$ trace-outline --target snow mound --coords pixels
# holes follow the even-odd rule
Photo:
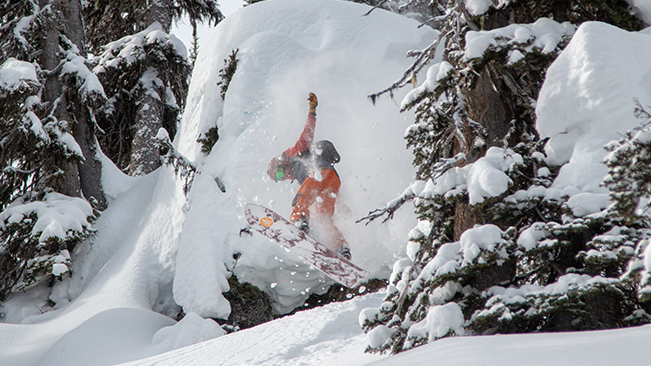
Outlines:
[[[546,194],[550,198],[570,197],[568,204],[577,217],[597,212],[609,205],[607,189],[601,185],[608,169],[602,162],[607,153],[603,146],[612,140],[618,140],[625,132],[638,126],[641,121],[635,117],[633,111],[635,97],[645,106],[651,104],[651,64],[647,62],[651,57],[651,35],[640,32],[636,33],[628,32],[604,23],[588,22],[580,26],[572,40],[549,69],[539,97],[536,109],[538,130],[542,138],[550,137],[545,149],[548,164],[563,165],[558,176]]]
[[[174,325],[173,320],[162,315],[148,311],[136,309],[111,309],[96,315],[66,334],[55,343],[42,358],[42,364],[50,366],[64,365],[69,366],[98,364],[98,360],[107,365],[118,363],[148,356],[157,353],[147,349],[152,347],[151,341],[154,334],[163,327]],[[114,352],[117,348],[121,352]],[[74,358],[69,356],[75,354]]]
[[[10,91],[14,91],[18,89],[23,82],[32,81],[30,82],[38,83],[38,79],[34,65],[24,61],[17,60],[14,58],[8,58],[0,67],[0,88]]]
[[[401,245],[415,221],[410,209],[405,209],[389,224],[363,226],[354,222],[397,196],[413,178],[412,158],[401,137],[413,114],[400,114],[393,100],[380,100],[375,107],[365,96],[387,87],[408,65],[407,50],[425,48],[437,32],[421,28],[416,21],[378,9],[364,18],[369,7],[353,3],[324,0],[313,1],[281,0],[253,4],[235,13],[221,23],[204,43],[197,58],[184,116],[175,143],[181,153],[198,164],[199,170],[189,194],[187,217],[179,243],[174,289],[175,300],[186,310],[205,316],[224,318],[231,309],[220,293],[228,290],[227,278],[233,270],[233,253],[243,253],[234,270],[239,279],[252,283],[271,294],[278,312],[288,311],[297,306],[311,293],[323,291],[330,281],[299,259],[257,234],[240,236],[240,229],[247,227],[243,210],[245,203],[259,203],[288,218],[298,183],[270,181],[266,175],[268,161],[296,142],[303,128],[308,110],[306,98],[312,91],[319,97],[315,141],[326,139],[333,142],[343,159],[336,167],[342,182],[334,221],[350,243],[354,262],[378,276],[388,276],[394,257],[404,250]],[[236,49],[239,62],[224,99],[220,98],[219,71],[225,66],[224,61]],[[219,139],[209,155],[205,156],[196,140],[216,125],[219,130]]]
[[[408,339],[417,339],[427,337],[429,342],[436,340],[450,334],[460,335],[464,335],[465,331],[463,327],[465,320],[460,306],[456,303],[449,303],[444,305],[438,305],[431,307],[425,319],[409,328],[408,335]]]
[[[377,305],[386,294],[377,293],[358,297],[349,301],[335,303],[302,312],[221,337],[148,358],[128,363],[122,366],[171,365],[215,365],[230,366],[253,365],[363,365],[386,357],[386,355],[363,353],[366,346],[366,336],[356,322],[359,312],[365,307]],[[163,328],[159,333],[164,331],[169,328]]]
[[[15,202],[0,214],[0,228],[4,229],[7,224],[18,223],[26,217],[32,214],[36,214],[37,218],[36,222],[33,227],[31,235],[39,235],[39,242],[45,242],[51,238],[57,238],[61,240],[69,239],[75,233],[81,232],[85,229],[91,231],[93,230],[90,223],[88,222],[88,218],[93,216],[93,211],[91,206],[86,200],[75,197],[70,197],[54,192],[49,192],[42,201],[36,201],[23,204],[22,202]]]

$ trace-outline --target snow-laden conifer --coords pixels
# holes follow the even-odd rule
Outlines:
[[[112,1],[88,3],[84,9],[90,44],[96,56],[94,72],[100,79],[110,100],[97,122],[104,132],[100,138],[104,151],[119,167],[135,175],[147,174],[160,166],[160,154],[155,138],[159,128],[165,128],[172,137],[176,134],[178,119],[185,102],[191,69],[185,46],[171,32],[172,23],[186,13],[194,27],[197,21],[205,20],[216,23],[224,19],[214,0],[188,1],[158,0],[153,2],[135,0],[131,1]]]
[[[99,179],[101,167],[98,160],[99,152],[94,134],[93,108],[104,101],[103,89],[94,74],[90,72],[85,62],[85,48],[79,1],[64,2],[54,0],[45,2],[29,1],[9,1],[0,6],[1,27],[0,36],[0,137],[0,179],[2,183],[0,194],[0,300],[4,300],[8,293],[24,288],[42,279],[66,273],[71,251],[77,243],[92,232],[90,222],[96,216],[87,199],[100,208],[104,207],[105,201]]]
[[[582,213],[566,194],[547,194],[560,168],[549,163],[536,128],[535,108],[545,72],[581,22],[597,18],[631,29],[640,29],[641,23],[622,6],[596,12],[591,1],[585,0],[556,9],[545,2],[518,2],[452,1],[437,5],[439,15],[428,19],[441,33],[428,49],[409,53],[417,59],[401,79],[385,90],[371,96],[373,100],[411,82],[418,86],[403,99],[402,110],[415,109],[417,121],[404,133],[408,145],[413,149],[417,180],[385,208],[371,213],[368,218],[391,217],[404,202],[413,201],[420,221],[410,234],[406,257],[395,264],[385,301],[380,308],[364,310],[359,321],[369,334],[369,350],[399,352],[446,336],[523,332],[613,328],[648,322],[647,306],[637,292],[641,286],[630,269],[641,258],[647,233],[642,226],[628,226],[619,214],[602,206]],[[429,66],[425,80],[417,81],[415,75],[442,49],[442,60]]]

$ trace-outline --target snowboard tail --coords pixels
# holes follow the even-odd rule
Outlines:
[[[296,254],[335,281],[347,287],[352,288],[361,280],[368,277],[369,273],[336,253],[297,228],[284,218],[275,212],[265,207],[254,204],[246,204],[245,211],[247,221],[251,228]]]

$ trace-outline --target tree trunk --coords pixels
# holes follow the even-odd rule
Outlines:
[[[486,129],[487,137],[487,146],[503,146],[502,141],[509,131],[509,123],[514,117],[513,111],[505,99],[507,93],[502,92],[502,86],[499,77],[494,70],[493,61],[490,61],[483,69],[474,84],[472,90],[463,90],[466,97],[468,114],[471,119],[479,123]]]
[[[95,136],[95,130],[94,123],[90,120],[89,112],[83,105],[79,112],[78,121],[75,125],[73,131],[74,136],[81,148],[85,158],[85,160],[78,165],[80,183],[83,194],[86,199],[90,201],[94,199],[99,210],[103,210],[108,206],[104,194],[101,180],[102,168],[102,164],[100,158],[100,149],[99,144]]]
[[[164,92],[159,93],[160,89],[166,87],[160,84],[161,78],[158,76],[164,74],[155,61],[148,57],[148,67],[142,76],[140,82],[143,90],[137,103],[138,107],[135,119],[135,125],[136,131],[132,142],[131,159],[128,171],[133,175],[142,175],[150,173],[160,166],[160,155],[155,139],[159,129],[163,127],[163,123],[165,108]],[[172,16],[171,11],[172,7],[171,0],[152,0],[144,15],[146,27],[158,21],[165,32],[169,32],[171,28]]]
[[[477,224],[483,224],[484,222],[481,216],[474,207],[469,204],[468,201],[458,201],[455,206],[454,223],[454,241],[459,241],[461,235],[468,229],[473,228]]]
[[[52,185],[56,191],[69,196],[84,197],[89,200],[93,197],[99,210],[106,208],[106,202],[101,185],[101,162],[98,156],[98,146],[95,137],[94,124],[87,108],[80,99],[79,93],[75,89],[64,92],[64,87],[59,79],[59,72],[53,72],[45,80],[44,101],[57,108],[52,113],[59,121],[67,121],[67,132],[72,134],[82,151],[85,160],[80,163],[67,163],[63,168],[65,174]],[[55,14],[46,21],[46,36],[43,41],[43,50],[41,64],[44,69],[50,71],[54,70],[62,60],[59,53],[60,29],[64,29],[66,37],[76,45],[81,56],[85,56],[85,43],[84,30],[80,0],[51,0],[50,4]],[[41,0],[41,6],[48,5],[47,0]]]
[[[53,0],[50,2],[46,0],[40,0],[40,6],[44,7],[49,4],[52,6],[53,11],[47,19],[45,23],[45,36],[43,40],[42,54],[40,64],[44,71],[52,72],[45,78],[43,97],[43,102],[48,103],[53,110],[48,110],[49,113],[59,121],[70,121],[68,110],[68,104],[66,99],[63,95],[63,86],[58,77],[58,73],[53,71],[58,67],[60,62],[59,45],[59,22],[63,20],[57,15],[57,11],[65,7],[64,1],[58,0]],[[76,164],[72,163],[68,163],[61,167],[63,170],[63,175],[59,177],[54,181],[50,183],[56,191],[69,196],[80,197],[81,192],[78,169]],[[71,126],[68,122],[68,132],[70,132]]]
[[[88,109],[80,100],[78,93],[74,93],[72,97],[75,97],[74,103],[78,106],[76,116],[76,122],[73,127],[73,134],[83,153],[85,160],[78,164],[78,171],[81,189],[85,198],[89,200],[94,199],[98,209],[102,210],[106,208],[106,202],[101,183],[102,166],[99,154],[99,145],[95,136],[95,125]],[[67,36],[77,47],[81,56],[86,56],[86,50],[84,26],[82,15],[82,6],[80,0],[64,0],[64,9],[63,13],[66,20],[67,30]]]
[[[148,174],[156,169],[160,166],[160,154],[155,139],[159,129],[163,126],[164,105],[156,90],[156,83],[158,72],[154,67],[149,67],[142,76],[141,82],[144,89],[138,102],[138,110],[136,114],[135,121],[136,131],[132,142],[131,159],[129,167],[129,172],[133,175],[141,175]]]
[[[148,27],[155,22],[159,22],[165,32],[169,33],[171,29],[172,20],[172,16],[171,11],[173,6],[171,0],[151,0],[149,6],[146,11],[144,15],[145,20],[144,24]]]

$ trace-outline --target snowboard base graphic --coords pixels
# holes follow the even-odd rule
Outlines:
[[[353,288],[361,280],[367,277],[369,273],[341,256],[309,236],[278,214],[271,210],[262,206],[254,204],[246,204],[245,211],[247,221],[251,228],[296,254],[335,281],[349,288]]]

